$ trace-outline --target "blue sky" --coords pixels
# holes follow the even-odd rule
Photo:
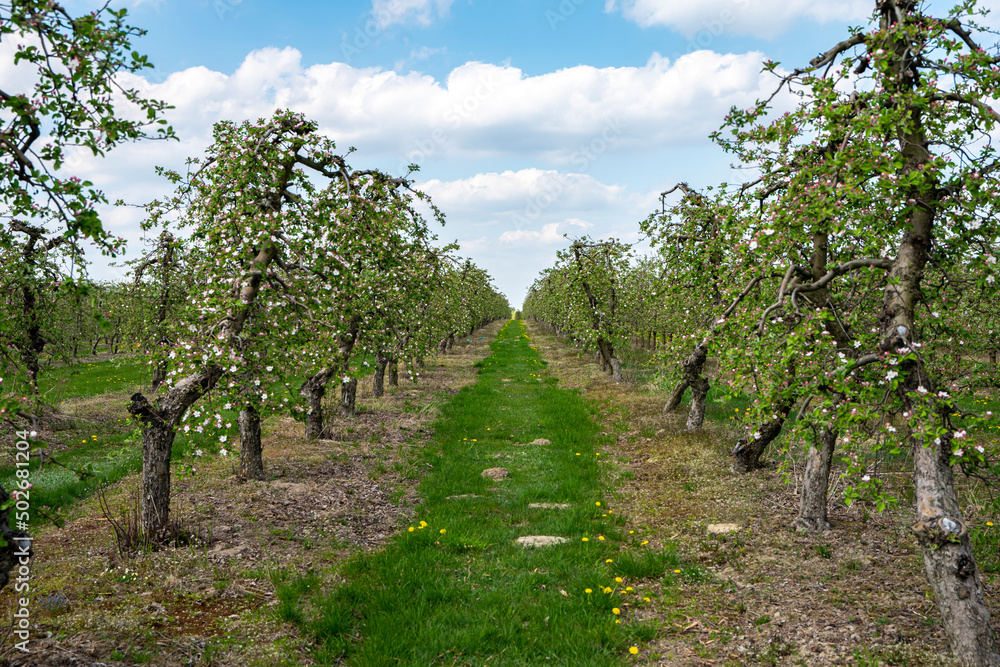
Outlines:
[[[658,205],[658,193],[682,180],[697,188],[733,178],[726,157],[706,139],[732,104],[747,106],[773,89],[773,76],[759,73],[764,57],[799,66],[847,35],[848,25],[865,25],[875,0],[818,3],[810,0],[362,0],[333,2],[258,0],[130,0],[130,22],[149,31],[136,45],[157,67],[131,84],[176,106],[168,117],[182,141],[123,146],[101,161],[82,155],[66,165],[116,198],[139,204],[168,192],[167,184],[153,174],[154,164],[178,168],[186,157],[200,154],[208,144],[212,122],[268,116],[279,105],[307,113],[343,148],[357,147],[352,164],[400,172],[410,161],[421,164],[418,182],[445,212],[449,223],[438,233],[442,241],[459,240],[463,253],[491,272],[498,287],[518,306],[537,273],[552,264],[565,234],[639,241],[638,223]],[[130,258],[143,251],[137,208],[104,211],[105,226],[130,240]],[[121,277],[122,271],[97,258],[92,274],[100,278]],[[70,0],[71,12],[94,8],[93,0]]]

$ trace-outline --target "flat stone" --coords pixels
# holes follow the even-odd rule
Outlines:
[[[525,536],[517,538],[516,542],[522,546],[526,547],[541,547],[564,543],[568,541],[566,538],[555,536]]]
[[[741,528],[738,524],[727,523],[721,524],[709,524],[706,528],[708,534],[725,534],[737,531]]]
[[[485,469],[481,474],[485,478],[496,480],[501,480],[505,478],[509,475],[509,471],[506,469],[501,467]]]
[[[539,438],[529,443],[515,443],[515,446],[543,446],[550,445],[551,441],[543,438]]]
[[[571,507],[571,504],[565,503],[530,503],[528,507],[530,508],[553,509],[565,509]]]

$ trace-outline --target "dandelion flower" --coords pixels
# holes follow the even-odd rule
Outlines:
[[[615,580],[618,583],[622,583],[623,581],[624,580],[620,577],[616,577]]]
[[[993,522],[989,522],[990,521],[986,522],[986,524],[988,527],[992,527],[993,526]]]
[[[609,558],[609,559],[606,560],[606,563],[613,563],[613,560]]]
[[[415,528],[412,526],[411,525],[408,529],[408,532],[414,532]]]
[[[604,536],[598,536],[598,538],[600,541],[604,541],[605,540]]]
[[[641,545],[645,545],[649,544],[649,542],[648,540],[644,540],[641,544]]]
[[[442,529],[438,532],[440,532],[440,534],[444,534],[446,533],[446,529]]]
[[[584,542],[590,541],[588,537],[583,537],[582,540]]]
[[[584,590],[586,594],[590,594],[592,593],[592,589],[588,588]]]
[[[612,609],[612,613],[616,615],[620,615],[621,612],[619,608],[616,607]]]
[[[633,655],[637,655],[639,651],[637,647],[634,646],[629,648],[629,652]]]
[[[594,504],[597,506],[601,506],[601,502],[599,501],[598,501]]]
[[[674,571],[675,574],[680,574],[682,570],[676,569]]]

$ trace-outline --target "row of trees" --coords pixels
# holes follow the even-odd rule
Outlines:
[[[854,481],[850,493],[889,502],[869,464],[886,452],[911,451],[917,517],[913,527],[950,644],[964,665],[1000,665],[979,576],[952,471],[987,466],[994,455],[975,431],[993,416],[966,408],[977,387],[997,386],[997,347],[998,161],[990,140],[999,120],[993,99],[1000,83],[998,46],[981,44],[975,1],[964,2],[942,18],[928,15],[917,2],[878,0],[870,27],[853,31],[803,67],[787,72],[771,61],[764,66],[778,77],[774,96],[747,109],[733,109],[713,139],[735,158],[749,182],[696,189],[683,184],[663,194],[680,200],[641,223],[656,252],[654,264],[628,263],[618,242],[579,240],[536,282],[524,307],[525,315],[546,321],[601,349],[617,380],[620,375],[603,351],[654,330],[666,334],[665,356],[676,361],[676,388],[666,408],[674,407],[689,388],[692,398],[687,428],[701,427],[709,381],[704,372],[706,357],[716,356],[731,388],[753,398],[751,424],[734,449],[737,469],[754,470],[764,449],[784,430],[806,446],[807,460],[797,530],[827,530],[827,489],[834,453],[839,448]]]
[[[312,121],[287,110],[250,123],[218,122],[206,155],[190,158],[186,172],[160,171],[176,188],[171,196],[149,203],[144,227],[156,240],[146,256],[130,263],[128,282],[98,284],[87,279],[85,245],[109,256],[122,252],[125,243],[105,232],[95,207],[107,201],[91,183],[57,175],[70,148],[100,155],[125,140],[175,137],[161,117],[166,105],[119,86],[119,74],[149,67],[144,57],[130,50],[130,40],[143,32],[125,24],[125,11],[105,9],[77,18],[53,2],[0,3],[0,37],[10,35],[18,45],[15,59],[38,67],[32,90],[0,93],[0,195],[7,224],[0,226],[0,371],[19,380],[0,385],[0,419],[20,434],[41,430],[44,401],[37,382],[48,361],[67,361],[102,347],[144,355],[153,370],[150,391],[133,394],[126,409],[141,423],[143,446],[141,528],[152,541],[169,531],[171,445],[179,429],[205,429],[222,422],[221,410],[195,405],[211,392],[219,396],[215,404],[238,410],[242,477],[262,478],[261,419],[277,411],[300,415],[308,437],[322,436],[327,388],[339,386],[338,411],[353,415],[358,378],[354,366],[374,360],[374,394],[383,394],[385,374],[395,385],[401,359],[414,379],[425,353],[446,351],[456,339],[495,319],[509,316],[509,306],[482,269],[453,256],[456,246],[439,247],[422,211],[443,224],[443,216],[408,178],[354,167]]]

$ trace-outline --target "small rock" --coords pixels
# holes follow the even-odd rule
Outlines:
[[[551,441],[543,438],[539,438],[530,443],[532,445],[543,446],[550,445]]]
[[[568,541],[566,538],[555,536],[525,536],[517,538],[516,542],[525,547],[541,547],[564,543]]]
[[[506,469],[501,467],[485,469],[481,474],[483,477],[494,480],[501,480],[505,478],[509,475],[509,471]]]
[[[739,524],[725,523],[723,524],[709,524],[706,529],[708,534],[725,534],[737,531],[740,529]]]
[[[571,507],[571,504],[567,503],[530,503],[529,508],[556,509],[565,509]]]

